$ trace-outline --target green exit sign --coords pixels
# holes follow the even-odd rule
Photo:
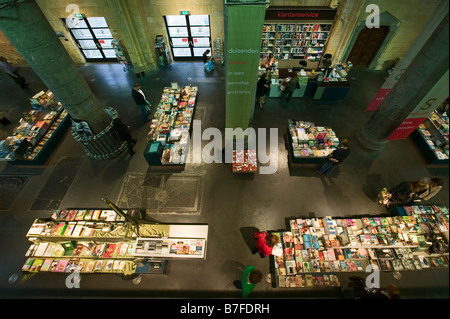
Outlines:
[[[83,19],[85,16],[85,15],[81,13],[78,13],[74,14],[75,17],[79,19]]]
[[[180,15],[190,15],[190,12],[188,11],[180,11]]]

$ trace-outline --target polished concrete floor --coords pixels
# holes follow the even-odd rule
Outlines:
[[[391,142],[379,153],[366,153],[351,144],[351,155],[329,178],[317,175],[315,167],[289,168],[284,140],[288,119],[311,121],[318,125],[331,126],[340,138],[348,138],[351,143],[355,140],[355,132],[372,116],[365,109],[385,79],[387,73],[354,68],[350,74],[351,91],[345,100],[335,104],[313,105],[309,99],[294,99],[287,103],[268,98],[263,110],[255,107],[253,128],[278,128],[278,158],[278,169],[275,174],[250,176],[232,174],[230,164],[188,164],[183,172],[160,172],[149,166],[143,156],[148,128],[141,118],[140,113],[131,96],[132,85],[138,80],[132,72],[124,72],[119,64],[90,64],[79,68],[93,91],[103,104],[116,108],[124,121],[130,125],[134,136],[138,139],[135,156],[131,157],[125,152],[114,160],[96,161],[87,157],[82,146],[75,142],[69,131],[45,165],[37,166],[20,166],[0,161],[0,174],[21,175],[29,176],[9,209],[0,211],[0,294],[1,298],[116,298],[240,298],[240,292],[233,286],[233,281],[240,279],[243,266],[254,265],[266,275],[269,271],[269,259],[251,253],[252,233],[255,229],[266,230],[287,230],[286,220],[290,217],[361,216],[386,214],[385,209],[376,203],[375,198],[380,188],[394,186],[405,180],[416,180],[428,176],[442,177],[445,182],[443,190],[431,200],[430,204],[449,205],[448,168],[431,168],[427,166],[413,144],[409,139]],[[67,208],[108,208],[101,199],[105,197],[114,202],[120,201],[126,181],[130,175],[148,178],[196,178],[198,190],[192,194],[197,199],[195,209],[186,206],[193,201],[180,201],[175,211],[163,210],[150,211],[148,219],[163,223],[205,223],[209,225],[207,260],[169,261],[168,275],[143,275],[139,285],[115,275],[82,275],[81,287],[77,289],[66,289],[64,274],[40,274],[21,284],[21,268],[26,259],[24,255],[29,246],[25,235],[35,218],[50,216],[51,211],[32,205],[40,198],[58,200],[50,207]],[[224,69],[220,68],[206,75],[200,62],[179,62],[172,65],[172,70],[160,70],[139,80],[151,103],[157,105],[164,87],[175,81],[183,85],[193,84],[199,87],[196,119],[202,120],[202,128],[217,127],[223,132],[225,123]],[[381,275],[382,288],[393,282],[399,286],[403,298],[448,298],[448,268],[424,270],[420,272],[402,272],[401,279],[395,279],[390,272]],[[31,69],[18,69],[30,83],[29,89],[22,90],[8,76],[0,75],[0,107],[15,124],[20,119],[22,112],[29,111],[29,97],[47,87]],[[261,282],[252,293],[250,298],[343,298],[338,289],[273,288],[269,283]],[[53,189],[48,180],[61,181],[65,186],[64,191]],[[63,169],[56,170],[62,162],[72,168],[70,174]],[[15,125],[0,129],[3,138]],[[341,274],[342,284],[346,287],[348,274]],[[8,281],[13,274],[19,274],[17,282]]]

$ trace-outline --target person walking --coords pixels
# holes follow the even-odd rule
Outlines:
[[[0,56],[0,68],[9,76],[19,85],[20,85],[22,89],[25,89],[28,85],[28,84],[24,77],[23,77],[19,74],[12,64],[8,62],[6,58],[2,56]]]
[[[120,139],[127,142],[128,150],[128,151],[131,156],[135,154],[133,148],[137,141],[136,139],[133,139],[129,130],[129,127],[124,124],[119,118],[115,118],[113,121],[113,127]]]
[[[284,96],[287,95],[287,97],[286,101],[289,102],[292,96],[295,89],[299,88],[299,79],[297,73],[298,72],[292,72],[290,75],[290,80],[288,81],[286,81],[286,87],[281,93],[278,100],[281,102]]]
[[[341,142],[340,147],[333,151],[328,157],[326,162],[321,168],[321,169],[317,171],[318,174],[322,174],[325,173],[327,177],[332,173],[337,166],[345,160],[350,153],[349,144],[347,139],[343,139]]]
[[[142,90],[142,88],[140,84],[136,82],[132,91],[132,96],[140,109],[145,123],[149,121],[149,109],[151,105],[149,101],[148,103],[145,93]]]
[[[242,280],[240,281],[235,281],[234,284],[236,288],[241,289],[242,289],[242,297],[244,298],[248,298],[249,294],[253,291],[257,283],[258,283],[262,280],[263,276],[262,272],[258,270],[253,266],[249,265],[245,269],[242,276]]]
[[[273,247],[277,245],[279,241],[279,239],[276,235],[272,234],[269,234],[265,232],[254,232],[254,237],[256,241],[255,243],[256,249],[259,253],[261,257],[265,257],[271,255],[272,253]]]
[[[258,99],[260,109],[263,109],[263,105],[265,102],[265,97],[267,93],[271,86],[271,71],[269,67],[264,74],[263,73],[257,83],[257,88],[256,95]]]

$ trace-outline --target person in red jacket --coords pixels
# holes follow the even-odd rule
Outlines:
[[[273,247],[278,243],[279,239],[276,235],[270,234],[265,233],[267,232],[254,232],[254,237],[256,241],[255,245],[258,252],[260,253],[261,257],[265,257],[270,255],[272,252]]]

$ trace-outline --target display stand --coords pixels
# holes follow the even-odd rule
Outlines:
[[[154,47],[155,45],[156,52],[158,59],[158,66],[162,69],[167,70],[171,70],[171,64],[170,64],[168,55],[167,48],[165,41],[164,36],[160,35],[157,35],[155,40]]]
[[[118,214],[116,210],[94,209],[55,210],[50,218],[42,219],[36,219],[26,235],[31,244],[26,254],[27,260],[22,269],[24,274],[43,272],[66,273],[76,271],[84,274],[107,273],[116,273],[128,276],[138,273],[161,274],[167,274],[167,266],[168,260],[194,259],[206,259],[206,248],[208,233],[208,225],[177,225],[149,223],[131,216],[140,216],[139,211],[131,211],[121,210],[122,214]]]
[[[125,73],[126,72],[133,68],[133,66],[131,62],[131,60],[128,53],[124,47],[121,43],[120,39],[115,39],[111,41],[111,45],[112,45],[115,51],[117,59],[118,59],[119,63],[123,65],[123,69]]]
[[[429,255],[424,252],[431,246],[426,240],[426,235],[432,233],[437,234],[448,233],[449,225],[448,207],[432,205],[434,206],[410,206],[402,207],[403,215],[394,216],[339,218],[328,216],[324,218],[297,218],[289,220],[290,229],[282,232],[270,232],[279,237],[280,241],[275,248],[271,257],[272,283],[274,287],[332,287],[340,285],[338,274],[345,272],[365,272],[370,264],[371,270],[390,271],[411,271],[434,267],[448,267],[448,252]]]
[[[9,161],[13,164],[18,165],[43,165],[48,159],[71,125],[70,116],[63,108],[61,104],[53,100],[53,94],[49,91],[45,92],[41,91],[30,99],[33,109],[28,113],[24,113],[19,125],[13,130],[13,134],[0,142],[0,160],[5,161]]]
[[[195,115],[198,87],[190,86],[180,87],[175,81],[171,87],[166,87],[164,91],[152,121],[148,135],[148,144],[144,152],[144,156],[150,166],[184,167],[189,152],[189,137],[192,130],[192,122]]]

